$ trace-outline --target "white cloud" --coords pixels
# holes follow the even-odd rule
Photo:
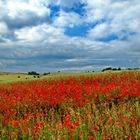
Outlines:
[[[53,38],[61,36],[63,34],[63,30],[60,28],[56,28],[47,24],[43,24],[41,25],[30,27],[23,28],[15,31],[16,38],[19,40],[26,42],[36,42],[40,41],[39,42],[44,40],[48,40],[49,38]]]
[[[86,17],[87,15],[86,20],[88,22],[94,22],[105,18],[103,17],[106,17],[110,6],[110,1],[108,0],[85,0],[85,2],[87,5],[86,9],[85,7],[86,11]]]
[[[94,28],[89,31],[89,37],[95,39],[101,37],[106,37],[111,35],[115,35],[119,37],[119,39],[122,39],[126,37],[129,39],[131,36],[131,34],[136,34],[140,32],[139,25],[140,27],[140,10],[139,12],[140,6],[140,2],[137,0],[131,1],[125,0],[127,1],[113,1],[109,0],[103,1],[100,0],[95,2],[96,1],[87,0],[88,5],[87,8],[87,21],[96,23],[96,22],[100,21],[102,22],[96,25],[98,26],[92,27]]]
[[[0,35],[3,34],[1,35],[8,33],[8,29],[7,25],[3,22],[0,22]]]
[[[109,29],[110,29],[108,24],[106,23],[103,23],[99,24],[94,28],[89,31],[88,37],[89,37],[95,40],[96,39],[108,36],[110,33]]]
[[[6,0],[4,1],[0,0],[0,21],[3,21],[7,23],[8,27],[12,30],[14,28],[21,28],[25,26],[30,26],[38,24],[45,22],[49,22],[49,16],[51,11],[48,7],[49,2],[44,0]]]
[[[73,12],[65,13],[67,12],[61,11],[59,13],[59,17],[56,17],[54,22],[54,26],[63,27],[67,27],[65,26],[73,27],[71,26],[82,24],[83,21],[79,15]]]
[[[34,0],[29,0],[29,3],[28,1],[14,0],[10,0],[12,1],[7,1],[7,7],[6,7],[8,12],[8,16],[13,19],[18,18],[27,18],[31,16],[28,14],[32,13],[38,16],[42,16],[51,14],[50,13],[50,10],[46,7],[47,3],[45,1],[39,0],[38,1],[36,0],[32,1]]]

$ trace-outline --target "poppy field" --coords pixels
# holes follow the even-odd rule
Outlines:
[[[39,80],[24,82],[18,82],[10,84],[0,84],[0,139],[3,140],[139,140],[140,138],[140,71],[131,71],[133,72],[117,73],[113,73],[111,74],[107,73],[94,75],[82,76],[71,76],[63,78],[56,78],[49,80]]]

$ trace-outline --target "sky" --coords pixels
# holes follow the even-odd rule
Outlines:
[[[62,71],[90,71],[102,69],[106,67],[114,67],[129,68],[140,67],[140,0],[0,0],[0,71],[22,72],[35,71],[39,72]]]

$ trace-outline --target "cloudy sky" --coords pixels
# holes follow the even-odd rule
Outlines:
[[[78,71],[97,70],[108,66],[115,67],[121,67],[125,68],[130,67],[140,67],[140,0],[0,0],[0,71],[6,71],[27,72],[33,70],[40,72],[55,71]]]

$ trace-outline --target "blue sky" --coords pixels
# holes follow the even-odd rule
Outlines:
[[[140,9],[140,0],[75,0],[4,0],[0,0],[0,71],[6,71],[27,72],[33,70],[40,72],[55,71],[84,71],[101,69],[109,66],[114,67],[120,67],[124,68],[131,67],[140,67]]]

